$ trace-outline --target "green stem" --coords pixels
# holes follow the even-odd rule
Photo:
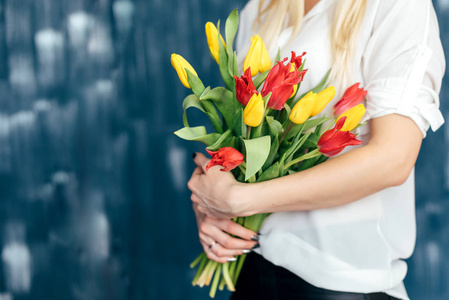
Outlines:
[[[294,124],[290,122],[290,124],[287,129],[286,129],[284,133],[279,141],[279,144],[281,144],[283,140],[289,132],[293,126]]]
[[[220,117],[214,105],[211,101],[207,100],[202,100],[202,104],[206,111],[210,121],[211,121],[211,124],[216,132],[220,134],[224,132],[221,124]]]
[[[213,262],[211,268],[210,268],[206,278],[205,285],[208,286],[210,285],[212,278],[217,267],[219,263],[214,261]]]
[[[230,276],[234,282],[234,275],[237,264],[237,262],[232,262],[230,265],[229,272]]]
[[[246,176],[246,171],[244,165],[243,167],[243,163],[238,166],[242,173]]]
[[[235,292],[235,282],[234,284],[230,276],[228,267],[229,265],[230,264],[227,263],[223,264],[223,276],[226,282],[228,290],[233,292],[234,290]],[[238,258],[241,259],[241,257]]]
[[[204,257],[205,253],[203,252],[190,264],[190,268],[194,268],[201,260]]]
[[[316,156],[320,154],[319,150],[318,148],[314,150],[308,153],[307,153],[300,157],[294,160],[293,160],[284,166],[284,171],[288,169],[291,166],[299,162],[304,160],[309,159]]]
[[[214,263],[214,261],[210,260],[208,260],[207,264],[203,271],[201,275],[198,279],[197,286],[198,284],[201,288],[202,287],[205,285],[207,285],[206,283],[208,275],[210,272]]]
[[[243,264],[246,258],[246,254],[244,254],[239,257],[239,258],[234,275],[233,280],[234,285],[236,285],[240,272],[243,266]]]
[[[218,289],[221,291],[223,291],[226,284],[226,282],[224,278],[224,276],[222,276],[221,279]]]
[[[203,256],[201,262],[199,266],[196,274],[193,280],[192,281],[192,286],[199,285],[199,278],[201,277],[202,273],[204,270],[208,261],[206,254],[203,251]]]
[[[251,126],[247,126],[246,139],[249,140],[250,139],[251,131]]]
[[[256,181],[256,176],[254,175],[248,179],[248,183],[255,183]]]
[[[216,271],[215,276],[212,283],[209,294],[210,297],[213,298],[215,297],[216,292],[220,278],[221,274],[222,264],[218,264],[217,270]]]

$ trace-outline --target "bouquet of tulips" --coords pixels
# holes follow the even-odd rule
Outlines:
[[[226,87],[205,87],[192,66],[180,55],[172,54],[171,62],[182,83],[194,93],[184,98],[183,107],[184,111],[183,122],[185,127],[175,132],[181,139],[204,142],[207,152],[213,157],[206,168],[217,165],[223,166],[221,171],[231,171],[238,181],[252,183],[264,181],[305,170],[323,162],[329,157],[339,154],[346,146],[362,144],[351,131],[358,126],[365,111],[362,101],[366,92],[356,84],[347,89],[340,101],[334,107],[334,117],[317,117],[335,95],[334,87],[326,87],[328,73],[315,88],[299,96],[297,94],[300,84],[308,70],[304,69],[303,53],[298,56],[292,51],[291,57],[280,60],[279,53],[274,67],[261,38],[257,35],[251,38],[251,45],[243,65],[243,70],[239,70],[236,53],[233,49],[233,43],[238,27],[238,11],[233,10],[225,23],[225,40],[219,33],[219,21],[217,26],[210,22],[206,23],[206,36],[212,58],[216,61]],[[193,285],[206,286],[211,285],[210,296],[214,298],[217,288],[221,290],[225,287],[233,292],[246,255],[238,256],[237,261],[222,264],[208,259],[204,252],[190,264],[192,268],[198,266],[198,270],[193,280]],[[205,126],[190,127],[186,113],[187,108],[195,108],[206,114],[215,132],[208,133]],[[260,214],[252,216],[236,218],[234,221],[254,231],[258,231],[267,214]]]

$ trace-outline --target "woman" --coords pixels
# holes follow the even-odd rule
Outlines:
[[[237,46],[241,53],[246,53],[253,27],[263,38],[273,53],[279,47],[283,58],[288,55],[290,50],[307,52],[306,66],[309,70],[301,86],[302,91],[307,91],[317,84],[328,69],[332,67],[331,84],[341,88],[358,81],[368,92],[365,100],[367,125],[358,132],[363,145],[306,171],[261,183],[247,184],[237,182],[230,173],[220,172],[218,167],[205,171],[208,160],[203,154],[195,155],[196,168],[188,185],[197,219],[200,241],[210,258],[219,262],[225,262],[256,247],[246,262],[232,299],[409,299],[402,282],[408,268],[403,260],[413,253],[415,233],[413,168],[423,139],[430,126],[435,131],[444,122],[438,108],[438,95],[445,66],[436,17],[430,0],[362,0],[344,1],[332,0],[276,1],[269,2],[255,0],[249,2],[240,15],[240,28]],[[266,212],[274,212],[263,223],[259,235],[230,221],[231,217],[251,215]]]

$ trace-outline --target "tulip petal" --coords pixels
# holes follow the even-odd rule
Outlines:
[[[206,151],[213,157],[209,162],[206,167],[206,172],[212,167],[218,165],[224,167],[220,171],[229,171],[233,169],[242,163],[245,156],[237,150],[231,147],[224,147],[216,151],[211,151],[206,149]]]

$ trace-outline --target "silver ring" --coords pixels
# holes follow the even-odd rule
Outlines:
[[[211,251],[213,246],[218,242],[214,241],[210,246],[209,244],[209,250]]]

